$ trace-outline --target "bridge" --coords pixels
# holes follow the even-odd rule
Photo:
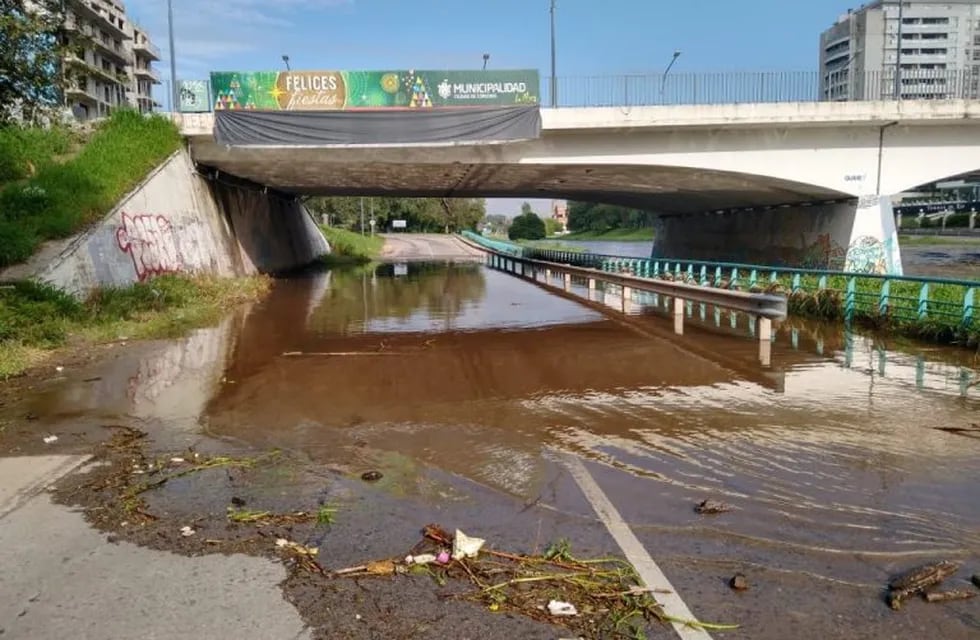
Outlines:
[[[602,201],[657,211],[657,257],[737,261],[893,273],[902,273],[890,196],[925,184],[980,168],[980,103],[974,100],[821,102],[541,109],[539,136],[497,143],[415,144],[246,143],[222,144],[215,139],[215,113],[177,115],[197,166],[294,194],[453,197],[544,197]],[[235,117],[273,116],[278,114],[236,112]]]

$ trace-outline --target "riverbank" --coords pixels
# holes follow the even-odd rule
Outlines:
[[[604,232],[583,231],[575,232],[560,236],[551,236],[549,240],[573,241],[582,240],[627,242],[631,241],[640,242],[648,242],[654,239],[654,230],[651,228],[643,228],[641,229],[615,229]]]
[[[162,276],[151,281],[124,288],[98,290],[82,302],[52,287],[26,281],[4,285],[0,290],[0,379],[17,376],[47,361],[53,354],[65,349],[74,351],[115,341],[180,337],[189,331],[215,322],[231,308],[260,299],[269,289],[271,280],[264,276],[224,279],[202,277]]]
[[[326,266],[337,266],[366,264],[380,256],[385,243],[384,237],[376,235],[367,236],[340,228],[321,225],[320,228],[330,245],[331,253],[321,257],[319,261]]]

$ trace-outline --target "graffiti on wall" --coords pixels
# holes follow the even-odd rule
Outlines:
[[[140,282],[157,275],[183,271],[183,260],[176,243],[172,225],[168,218],[162,215],[145,214],[131,215],[124,212],[121,216],[121,223],[116,232],[116,238],[119,249],[131,256],[137,278]]]
[[[862,236],[852,242],[847,252],[847,258],[845,266],[845,271],[870,274],[881,274],[888,273],[885,243],[871,236]]]
[[[843,266],[848,250],[832,242],[830,233],[823,233],[818,236],[815,242],[807,245],[803,239],[804,250],[797,260],[798,265],[803,268],[828,269],[838,269]]]

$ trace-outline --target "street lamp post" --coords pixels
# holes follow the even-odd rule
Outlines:
[[[551,36],[550,40],[551,48],[551,107],[557,107],[557,89],[556,66],[556,50],[555,27],[555,20],[556,0],[551,0],[550,5],[550,16]]]
[[[664,98],[665,88],[667,77],[671,69],[675,63],[682,53],[680,50],[675,50],[672,57],[663,74],[662,79],[660,95],[662,104],[664,102]]]
[[[484,53],[483,56],[483,70],[485,71],[487,67],[488,62],[490,58],[490,54],[488,53]]]
[[[291,72],[290,62],[290,58],[287,54],[283,54],[282,59],[286,67],[287,72]]]
[[[171,84],[170,89],[171,112],[173,113],[179,109],[178,104],[178,89],[176,79],[176,67],[174,37],[173,10],[172,0],[168,0],[168,19],[169,47]]]

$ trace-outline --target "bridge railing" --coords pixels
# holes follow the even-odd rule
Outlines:
[[[980,281],[870,274],[762,265],[674,259],[647,259],[521,246],[491,239],[496,244],[510,245],[510,250],[525,258],[592,268],[604,271],[751,292],[780,292],[789,294],[789,311],[794,314],[848,321],[858,319],[878,327],[889,327],[913,336],[948,342],[975,344],[980,342],[980,314],[976,304]],[[489,239],[470,234],[484,241]]]
[[[947,100],[980,98],[980,76],[973,75],[969,70],[905,70],[897,80],[891,71],[872,71],[851,74],[846,68],[827,73],[812,71],[777,71],[664,73],[658,72],[602,76],[557,77],[555,105],[559,107],[686,105],[844,101],[873,101],[903,99]],[[551,78],[543,78],[541,87],[543,107],[553,106]]]

